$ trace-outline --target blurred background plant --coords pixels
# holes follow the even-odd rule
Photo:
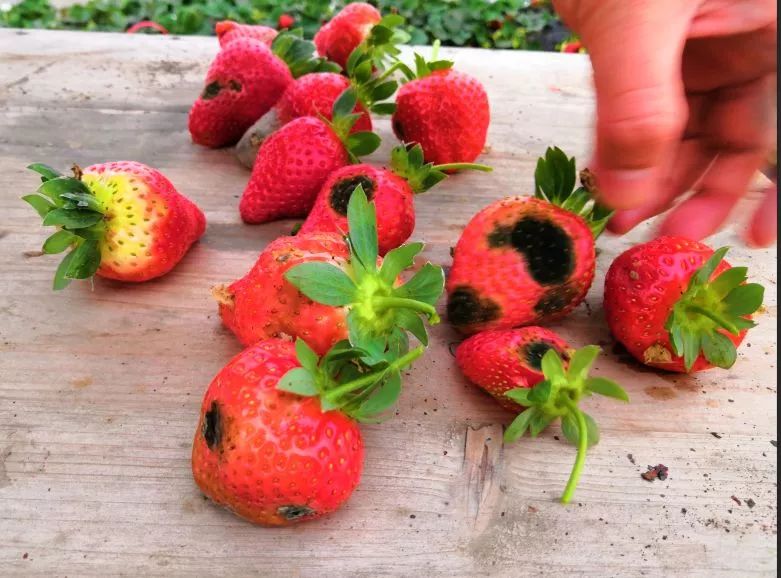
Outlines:
[[[168,0],[158,1],[136,0],[91,0],[81,3],[60,0],[53,3],[48,0],[23,0],[17,3],[0,4],[0,26],[10,27],[110,31],[127,31],[140,22],[152,21],[172,34],[213,34],[214,22],[230,18],[239,22],[277,26],[288,24],[303,28],[307,37],[312,37],[318,28],[345,4],[347,0],[291,0],[283,3],[278,0]],[[396,12],[405,17],[412,44],[431,44],[436,37],[445,45],[511,49],[558,50],[572,40],[571,34],[557,17],[548,0],[372,0],[382,12]],[[156,33],[154,28],[145,25],[140,31]]]

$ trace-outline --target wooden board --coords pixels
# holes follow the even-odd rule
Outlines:
[[[447,325],[437,326],[430,353],[407,377],[397,417],[388,423],[364,427],[367,457],[363,482],[345,508],[323,520],[280,531],[254,527],[203,500],[191,478],[189,456],[201,396],[211,377],[240,347],[219,322],[208,288],[244,274],[268,241],[291,230],[292,220],[257,227],[240,224],[236,203],[249,175],[227,151],[206,150],[190,144],[185,117],[216,48],[215,39],[0,30],[0,258],[0,567],[5,575],[157,574],[299,576],[642,576],[773,576],[776,569],[776,250],[747,251],[731,230],[719,235],[712,243],[734,245],[730,260],[750,265],[753,278],[767,285],[767,308],[733,369],[685,377],[643,371],[613,351],[601,308],[602,277],[613,256],[649,235],[650,224],[625,238],[603,237],[598,276],[587,302],[557,328],[574,344],[601,343],[606,350],[597,370],[626,384],[633,400],[629,406],[593,399],[587,409],[602,425],[602,442],[592,450],[574,503],[566,508],[556,502],[575,456],[554,427],[538,439],[503,448],[500,434],[512,416],[459,377],[448,347],[459,339]],[[204,238],[169,276],[137,286],[97,280],[54,295],[50,290],[55,258],[35,256],[45,235],[32,211],[17,198],[35,188],[36,178],[23,167],[40,159],[58,167],[129,158],[156,166],[205,210],[210,225]],[[588,59],[582,56],[498,51],[442,50],[487,85],[493,109],[489,151],[482,159],[496,168],[492,175],[460,174],[417,200],[418,224],[414,238],[427,242],[425,257],[444,265],[464,223],[482,206],[505,195],[530,193],[535,160],[550,143],[586,160],[593,106]],[[659,462],[671,468],[667,481],[645,482],[639,473]],[[387,120],[377,123],[388,144],[374,158],[381,163],[392,141]]]

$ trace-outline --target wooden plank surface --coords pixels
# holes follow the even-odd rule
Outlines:
[[[602,442],[592,450],[574,503],[566,508],[556,502],[575,455],[552,428],[536,441],[502,447],[501,432],[512,416],[459,377],[448,347],[459,339],[446,325],[437,326],[429,355],[410,372],[396,418],[384,424],[364,427],[367,457],[363,482],[343,510],[320,521],[280,530],[254,527],[204,501],[191,479],[189,456],[201,396],[213,375],[240,347],[220,324],[208,288],[244,274],[268,241],[291,230],[292,221],[250,227],[240,223],[236,203],[249,175],[227,150],[211,151],[190,144],[185,117],[217,46],[214,39],[0,30],[0,260],[0,566],[4,575],[66,575],[155,574],[301,576],[642,576],[773,576],[776,569],[776,250],[747,251],[731,229],[711,241],[734,246],[730,260],[751,266],[752,278],[767,285],[766,308],[734,368],[687,377],[649,373],[613,351],[601,308],[602,278],[613,256],[650,234],[650,224],[625,238],[601,238],[597,280],[585,305],[557,327],[573,344],[600,343],[607,349],[597,369],[627,386],[633,402],[628,406],[593,399],[587,409],[602,424]],[[51,294],[54,258],[34,256],[45,236],[33,212],[17,198],[33,189],[37,180],[23,168],[36,159],[61,167],[127,158],[155,165],[204,209],[210,226],[205,236],[169,276],[146,284],[126,285],[100,280]],[[586,160],[593,106],[588,60],[584,56],[473,50],[442,50],[487,85],[493,112],[486,162],[496,167],[493,175],[460,174],[417,200],[418,224],[414,238],[428,243],[424,257],[447,266],[450,248],[471,215],[494,198],[531,192],[534,161],[550,143]],[[650,483],[639,478],[648,463],[669,466],[669,479]],[[392,140],[387,120],[377,125],[388,143],[373,158],[382,163]]]

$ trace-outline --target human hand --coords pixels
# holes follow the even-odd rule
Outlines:
[[[580,36],[592,59],[597,97],[596,149],[591,165],[605,203],[618,209],[608,228],[618,233],[626,232],[644,220],[669,209],[681,195],[693,189],[695,193],[673,209],[660,225],[662,234],[680,235],[699,240],[719,230],[761,166],[767,164],[769,151],[775,147],[775,107],[777,3],[767,0],[552,0],[563,21]],[[777,198],[775,184],[764,195],[744,235],[747,242],[758,247],[772,244],[777,234]]]

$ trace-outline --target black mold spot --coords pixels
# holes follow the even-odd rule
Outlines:
[[[208,411],[205,413],[202,428],[202,434],[209,448],[213,450],[220,444],[222,436],[220,407],[216,401],[213,401]]]
[[[305,505],[284,505],[286,506],[281,506],[277,509],[277,513],[282,517],[289,521],[301,519],[315,514],[315,510]]]
[[[451,323],[455,325],[468,325],[487,322],[498,318],[501,312],[499,305],[492,300],[487,298],[480,298],[476,293],[474,289],[468,286],[460,286],[455,289],[448,299],[447,310],[448,318]]]
[[[366,195],[368,200],[372,200],[376,185],[374,181],[364,175],[352,176],[339,181],[332,187],[330,197],[330,204],[333,209],[341,215],[346,216],[348,203],[351,196],[357,186],[361,185]]]
[[[488,236],[489,246],[496,247],[510,245],[524,256],[529,271],[534,280],[543,285],[553,285],[565,282],[574,271],[574,258],[572,242],[567,233],[559,226],[548,220],[528,216],[520,219],[512,226],[497,226]]]
[[[230,80],[226,86],[221,85],[218,81],[214,81],[205,86],[205,87],[201,94],[201,98],[204,100],[209,100],[217,97],[221,91],[225,88],[238,92],[243,88],[240,83],[234,80]]]
[[[534,307],[535,312],[542,315],[549,315],[557,313],[563,310],[570,305],[577,294],[577,291],[569,285],[563,285],[547,290]]]
[[[527,364],[531,367],[539,371],[541,370],[541,365],[542,357],[546,354],[548,350],[553,349],[560,353],[552,343],[544,341],[537,341],[528,344],[520,350]]]

